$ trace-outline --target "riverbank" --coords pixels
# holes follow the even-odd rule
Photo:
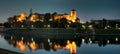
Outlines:
[[[5,29],[7,30],[3,32],[5,33],[12,34],[20,35],[24,35],[23,36],[27,34],[29,36],[37,36],[50,37],[57,37],[61,36],[66,37],[70,37],[71,39],[72,36],[85,35],[93,35],[97,36],[102,35],[113,35],[117,36],[115,35],[120,36],[120,30],[116,29],[93,29],[95,30],[91,29],[86,30],[84,29],[80,29],[80,30],[73,28],[34,28],[30,29],[22,28],[16,29],[18,28],[14,29],[16,28],[11,29],[13,28],[9,29]]]
[[[32,37],[32,36],[44,38],[54,38],[67,39],[74,38],[74,37],[76,34],[77,33],[75,29],[73,28],[35,28],[33,29],[10,29],[5,31],[4,33],[15,36],[21,36]]]
[[[96,35],[114,35],[112,34],[120,35],[120,30],[118,29],[88,29],[84,30],[86,29],[82,29],[78,31],[80,32],[79,33],[83,34]]]
[[[0,54],[21,54],[23,53],[15,52],[8,50],[0,48]]]

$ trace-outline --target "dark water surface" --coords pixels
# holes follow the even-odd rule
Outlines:
[[[74,38],[67,39],[67,38],[44,38],[42,37],[41,39],[41,36],[37,37],[39,36],[35,37],[37,36],[26,36],[28,35],[24,36],[17,35],[13,36],[15,35],[2,34],[1,32],[0,37],[0,48],[1,48],[17,52],[20,52],[26,54],[120,54],[120,36],[78,36]]]

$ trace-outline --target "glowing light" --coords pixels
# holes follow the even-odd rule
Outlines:
[[[89,38],[89,41],[91,41],[91,38]]]
[[[34,14],[32,14],[31,18],[30,16],[30,21],[35,22],[37,21],[38,17],[38,15]]]
[[[48,29],[50,26],[51,25],[47,25]]]
[[[85,39],[82,39],[83,44],[85,41]]]
[[[49,18],[49,21],[53,21],[52,17],[50,20]]]
[[[86,28],[83,24],[82,27],[83,28],[85,29]]]
[[[70,48],[70,52],[73,54],[76,54],[76,43],[74,42],[73,41]]]
[[[107,40],[107,43],[109,43],[109,40]]]
[[[70,27],[70,25],[67,25],[67,27]]]
[[[92,44],[92,41],[90,41],[90,44]]]
[[[52,46],[52,42],[49,42],[49,45]]]
[[[18,17],[18,21],[21,21],[23,19],[19,18]]]
[[[23,38],[22,36],[21,40],[25,39]]]
[[[20,16],[22,17],[20,18],[25,18],[26,17],[26,13],[24,12],[22,12]]]
[[[34,26],[35,25],[31,25],[32,29]]]
[[[35,42],[31,42],[29,45],[32,50],[34,50],[38,47],[37,46]]]
[[[118,38],[115,38],[115,41],[118,41]]]
[[[50,39],[48,37],[48,42],[50,42]]]
[[[23,41],[18,41],[17,43],[17,47],[18,45],[21,51],[25,51],[26,49],[26,44],[23,43]]]
[[[69,40],[67,42],[66,49],[69,49],[71,44]]]
[[[54,47],[55,50],[60,49],[62,47],[58,44],[55,44]]]
[[[65,48],[66,49],[70,49],[70,53],[73,54],[77,53],[76,52],[76,43],[73,41],[71,44],[70,41],[68,39],[67,44]]]
[[[89,38],[89,42],[91,45],[92,42],[91,38]]]
[[[92,29],[92,25],[87,26],[91,29]]]
[[[54,48],[56,51],[57,49],[57,45],[55,43]]]
[[[77,10],[71,10],[70,15],[66,14],[61,14],[63,15],[59,14],[61,15],[58,14],[54,15],[55,20],[63,18],[65,18],[70,21],[75,22],[76,18],[76,14],[77,16],[76,11]]]
[[[21,25],[22,29],[24,26],[25,25]]]
[[[120,31],[120,28],[118,28],[119,29]]]
[[[35,39],[31,38],[32,41]]]
[[[12,35],[11,37],[11,41],[13,39]]]
[[[70,14],[71,14],[71,18],[72,22],[75,22],[76,18],[76,10],[73,9]]]
[[[22,12],[18,18],[17,21],[23,22],[21,21],[26,20],[26,13],[24,12]]]
[[[67,40],[67,44],[70,44],[70,42],[71,41]]]

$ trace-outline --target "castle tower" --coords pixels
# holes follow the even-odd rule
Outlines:
[[[76,18],[76,10],[74,9],[72,9],[70,15],[71,13],[71,18],[72,22],[75,22]]]

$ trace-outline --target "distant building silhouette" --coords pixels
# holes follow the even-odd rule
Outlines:
[[[104,19],[102,20],[91,20],[92,25],[96,28],[101,28],[105,29],[110,28],[117,28],[117,30],[120,26],[120,19],[116,19],[110,20]]]

